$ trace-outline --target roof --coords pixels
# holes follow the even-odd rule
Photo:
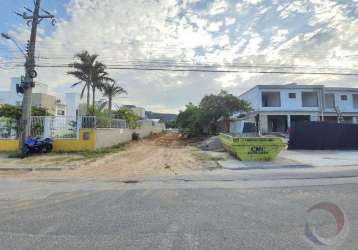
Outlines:
[[[319,89],[324,88],[324,90],[329,91],[351,91],[358,92],[358,88],[354,88],[334,87],[326,87],[323,85],[307,85],[294,83],[290,83],[288,84],[275,84],[261,85],[257,85],[246,91],[239,96],[241,96],[247,93],[256,88],[261,89]]]
[[[260,89],[278,89],[276,88],[285,89],[315,89],[322,88],[325,86],[323,85],[307,85],[294,83],[291,83],[287,84],[281,84],[259,85],[255,85]]]
[[[328,91],[347,91],[351,92],[350,91],[354,92],[358,92],[358,88],[350,88],[334,87],[325,87],[325,90]]]

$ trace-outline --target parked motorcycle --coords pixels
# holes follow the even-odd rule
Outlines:
[[[23,155],[26,156],[30,154],[37,153],[50,153],[53,149],[53,140],[50,138],[46,138],[42,139],[38,138],[29,138],[25,141],[23,151]]]

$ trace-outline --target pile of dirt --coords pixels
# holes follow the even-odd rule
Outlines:
[[[199,144],[198,147],[199,148],[202,150],[209,151],[219,152],[223,152],[225,151],[220,141],[219,136],[215,136],[208,138]]]

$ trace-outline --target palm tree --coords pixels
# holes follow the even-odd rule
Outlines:
[[[92,98],[93,112],[95,109],[96,89],[102,91],[107,82],[114,81],[113,79],[109,77],[107,72],[105,71],[106,67],[103,63],[96,61],[98,62],[95,62],[92,72],[92,77],[91,75],[92,83],[91,85],[92,89]]]
[[[87,112],[89,111],[90,99],[90,89],[92,85],[93,71],[94,66],[98,57],[96,54],[90,55],[88,51],[84,51],[75,55],[75,59],[78,59],[79,61],[72,64],[70,66],[74,68],[75,70],[67,72],[67,74],[72,75],[80,80],[80,81],[72,85],[72,87],[74,87],[80,84],[84,84],[83,88],[81,92],[81,98],[83,98],[85,92],[87,92]]]
[[[109,80],[104,84],[102,88],[103,90],[103,96],[107,97],[109,99],[105,101],[104,101],[101,106],[102,109],[106,106],[108,105],[108,112],[110,118],[112,115],[112,101],[115,96],[119,95],[124,93],[127,94],[127,91],[123,88],[117,84],[117,82],[113,80]]]

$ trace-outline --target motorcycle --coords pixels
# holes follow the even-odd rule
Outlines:
[[[42,139],[38,138],[29,138],[25,141],[23,149],[23,155],[26,156],[33,153],[50,153],[53,149],[53,140],[50,138],[46,138]]]

